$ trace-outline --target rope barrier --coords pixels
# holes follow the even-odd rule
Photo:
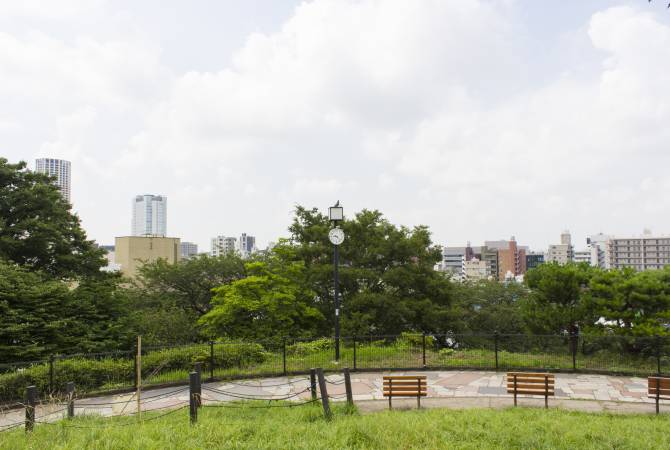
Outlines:
[[[147,396],[142,398],[141,402],[149,402],[157,400],[161,397],[165,397],[189,390],[187,387],[172,391],[151,396]],[[79,408],[91,406],[105,406],[117,404],[124,404],[133,399],[136,394],[134,392],[129,401],[119,401],[100,403],[87,403],[80,406],[75,404],[75,408]],[[82,400],[86,400],[83,398],[79,399]],[[74,400],[80,400],[76,399]]]
[[[283,386],[296,384],[300,382],[309,382],[308,378],[301,379],[293,381],[289,381],[285,383],[269,384],[254,384],[240,383],[232,381],[224,381],[224,383],[229,384],[245,387],[253,387],[258,388]]]
[[[305,405],[314,403],[321,400],[320,396],[319,398],[299,403],[292,403],[280,405],[268,405],[262,406],[231,404],[222,403],[216,404],[203,404],[202,406],[205,408],[230,408],[234,409],[257,408],[270,408],[287,407],[287,408],[303,406]]]
[[[121,427],[133,425],[137,425],[137,421],[130,422],[121,424],[115,424],[111,423],[97,426],[88,426],[73,424],[65,424],[61,422],[47,422],[35,421],[35,423],[50,425],[59,425],[65,428],[74,428],[95,429],[111,427]],[[180,407],[175,409],[173,409],[160,415],[144,419],[140,422],[145,422],[159,419],[166,416],[174,413],[181,410],[185,409],[189,405],[184,405]],[[117,415],[115,416],[107,416],[110,417],[120,417]]]
[[[310,388],[307,388],[302,391],[297,392],[293,394],[280,397],[275,397],[269,398],[258,395],[250,394],[246,395],[242,394],[229,392],[203,386],[203,390],[204,390],[236,398],[248,400],[265,400],[272,401],[287,400],[296,397],[301,394],[310,391]]]

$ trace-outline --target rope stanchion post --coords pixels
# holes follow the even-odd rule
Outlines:
[[[67,406],[67,415],[68,419],[74,418],[75,409],[74,398],[75,386],[74,382],[69,382],[66,384]]]
[[[328,395],[327,391],[326,380],[322,368],[317,368],[316,371],[318,379],[320,394],[322,402],[324,413],[324,417],[329,421],[332,417],[332,413],[330,408]]]
[[[354,402],[353,401],[353,396],[351,384],[350,373],[348,366],[343,369],[344,377],[344,382],[346,391],[347,403],[349,406],[353,406]]]
[[[357,347],[356,336],[354,336],[353,339],[353,370],[355,371],[357,368]]]
[[[195,424],[197,421],[197,412],[198,406],[197,401],[198,393],[197,388],[198,390],[198,376],[196,372],[191,372],[189,375],[189,415],[191,424]]]
[[[311,396],[312,400],[316,400],[317,398],[316,373],[316,369],[312,368],[310,370],[310,386]]]
[[[202,402],[201,398],[202,388],[202,364],[201,362],[197,362],[195,363],[194,364],[194,371],[196,372],[197,376],[197,393],[196,404],[198,408],[201,407],[201,402]]]
[[[210,340],[209,344],[210,348],[210,359],[209,363],[210,367],[210,375],[209,380],[210,382],[214,380],[214,342]]]
[[[286,354],[286,338],[282,339],[282,349],[283,369],[283,375],[286,376],[287,374]]]
[[[25,431],[30,432],[33,430],[35,422],[35,413],[37,397],[37,387],[33,385],[27,387],[26,392],[25,419]]]

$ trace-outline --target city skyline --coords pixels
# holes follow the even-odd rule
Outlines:
[[[640,0],[585,0],[566,2],[487,0],[397,2],[316,0],[242,1],[149,2],[72,0],[66,8],[51,2],[36,8],[18,2],[0,10],[4,38],[0,43],[0,134],[4,155],[12,162],[46,156],[72,161],[72,203],[91,239],[106,245],[128,230],[128,200],[138,193],[157,192],[170,198],[169,235],[180,236],[206,249],[216,233],[253,232],[260,248],[286,234],[296,203],[324,211],[339,198],[348,216],[364,208],[381,210],[393,224],[430,226],[434,242],[441,245],[514,236],[533,249],[544,249],[562,229],[570,229],[578,248],[590,234],[635,235],[645,228],[667,234],[670,212],[667,147],[670,61],[670,16],[663,3]]]

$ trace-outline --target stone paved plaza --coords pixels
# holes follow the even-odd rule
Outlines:
[[[426,375],[428,379],[428,397],[422,400],[422,406],[456,408],[489,407],[497,408],[512,406],[511,395],[506,393],[505,382],[505,373],[466,371],[421,371],[395,372],[352,373],[351,377],[354,400],[363,412],[383,409],[388,406],[381,389],[383,375]],[[654,400],[647,397],[647,380],[643,378],[582,374],[555,374],[555,398],[550,399],[550,407],[559,407],[573,410],[594,411],[654,413]],[[309,381],[307,376],[296,376],[222,382],[203,383],[203,403],[241,400],[241,398],[282,399],[289,401],[302,402],[310,399]],[[76,414],[98,414],[106,416],[136,413],[136,402],[133,394],[126,394],[82,399],[77,400]],[[182,386],[143,391],[143,410],[164,409],[188,404],[188,387]],[[345,389],[342,375],[332,374],[326,376],[328,392],[333,401],[345,401]],[[53,420],[63,416],[62,405],[45,405],[37,408],[37,419]],[[0,426],[22,421],[24,412],[21,408],[3,412],[0,416]],[[544,401],[538,397],[520,396],[519,405],[528,406],[542,406]],[[393,399],[394,407],[410,407],[416,403],[413,399]],[[670,410],[670,402],[663,400],[661,408]]]

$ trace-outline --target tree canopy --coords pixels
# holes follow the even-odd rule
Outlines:
[[[71,212],[71,207],[48,176],[27,170],[25,161],[10,165],[6,158],[0,158],[0,257],[18,264],[31,270],[42,271],[58,278],[74,278],[99,274],[100,268],[104,265],[103,250],[96,247],[93,241],[88,240],[77,216]]]

